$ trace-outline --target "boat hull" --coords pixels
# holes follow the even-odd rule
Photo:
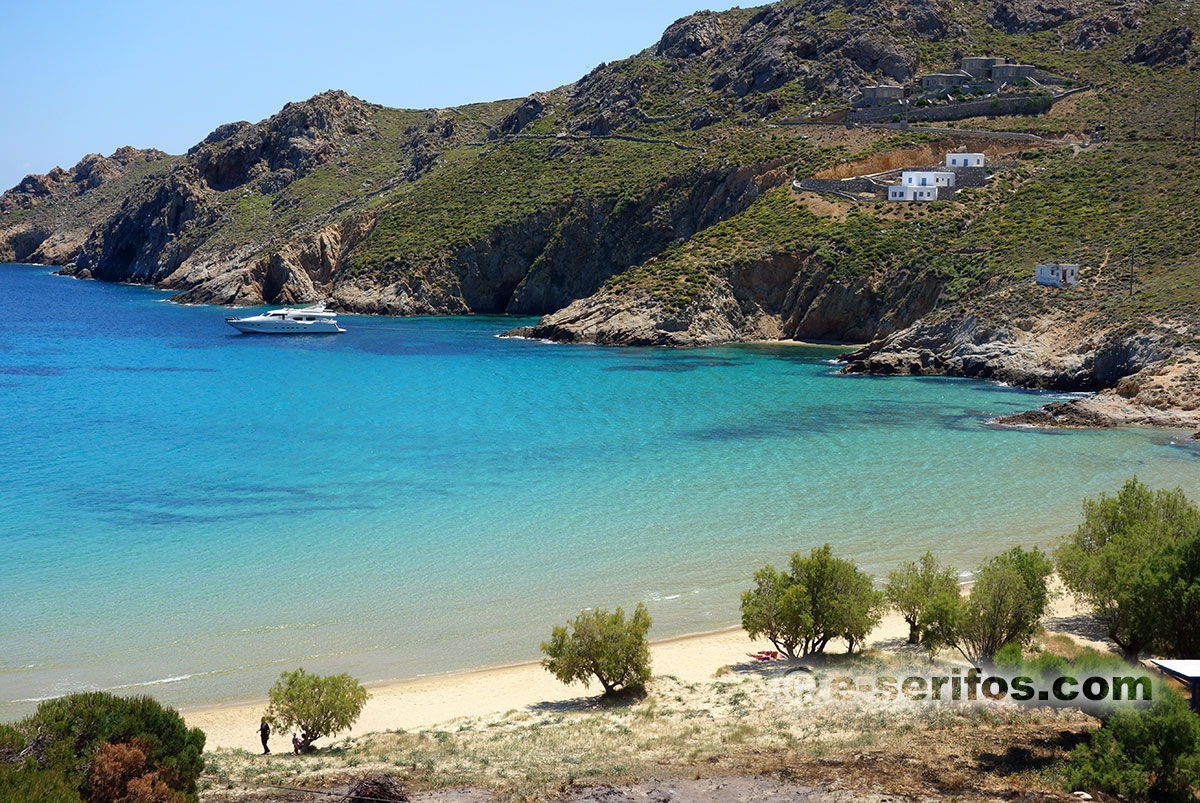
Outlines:
[[[247,319],[227,318],[226,322],[232,327],[243,333],[252,334],[331,334],[344,333],[346,330],[339,327],[336,323],[329,321],[302,322],[291,320],[274,320],[270,321]]]

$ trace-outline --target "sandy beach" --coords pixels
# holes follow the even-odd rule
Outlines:
[[[367,685],[372,694],[355,726],[345,737],[392,729],[419,730],[462,717],[486,716],[543,703],[598,696],[600,687],[565,686],[542,668],[538,659],[523,663]],[[651,646],[654,675],[672,675],[686,682],[710,681],[719,667],[746,662],[748,652],[774,648],[768,641],[752,641],[740,627],[654,641]],[[266,704],[265,699],[254,702],[183,710],[187,723],[207,733],[206,749],[240,748],[260,753],[257,727]],[[889,612],[868,639],[867,647],[893,649],[905,643],[909,627],[898,614]],[[1054,620],[1070,621],[1082,612],[1071,597],[1059,596],[1047,617],[1047,629],[1054,630]],[[286,752],[291,734],[274,734],[275,749]],[[844,649],[844,645],[831,645],[831,653]],[[334,740],[322,740],[326,746]]]

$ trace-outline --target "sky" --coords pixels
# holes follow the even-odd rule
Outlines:
[[[302,100],[328,89],[342,89],[365,100],[394,107],[429,108],[523,96],[577,80],[600,62],[619,60],[652,45],[671,22],[704,7],[704,0],[607,0],[603,3],[471,0],[432,2],[367,0],[264,2],[252,0],[66,2],[62,0],[0,0],[0,191],[12,187],[26,174],[47,172],[56,165],[69,168],[87,153],[109,154],[123,145],[182,153],[223,122],[265,119],[290,101]],[[722,11],[733,3],[707,7]]]

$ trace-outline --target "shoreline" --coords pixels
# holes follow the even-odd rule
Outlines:
[[[520,662],[365,683],[370,695],[360,717],[351,730],[321,740],[318,747],[328,747],[347,737],[358,737],[369,733],[400,730],[412,732],[445,726],[454,721],[540,708],[570,701],[584,708],[594,705],[600,696],[599,686],[564,685],[542,668],[540,658]],[[712,683],[721,667],[754,663],[747,653],[775,648],[768,640],[751,640],[740,625],[651,641],[650,646],[654,677],[671,676],[685,683]],[[266,704],[266,697],[255,700],[179,709],[189,727],[200,727],[207,735],[205,750],[238,749],[261,753],[257,727]],[[908,625],[898,613],[888,611],[863,646],[893,653],[909,651],[924,661],[924,653],[907,646]],[[1053,620],[1075,621],[1084,611],[1070,596],[1063,594],[1052,603],[1045,620],[1046,629],[1054,633]],[[1082,644],[1108,650],[1107,645],[1072,632],[1072,636]],[[287,746],[289,733],[272,733],[272,739]],[[840,653],[844,647],[837,642],[829,654]]]
[[[600,697],[599,686],[564,685],[542,668],[540,657],[522,661],[362,683],[371,695],[358,721],[351,730],[321,741],[323,747],[350,736],[395,729],[420,730],[465,717],[477,717],[541,704]],[[690,682],[709,680],[719,667],[749,661],[748,652],[774,648],[769,641],[751,641],[739,624],[650,641],[654,676],[671,675]],[[207,735],[206,749],[239,748],[261,752],[256,729],[267,702],[266,696],[255,699],[179,708],[189,727],[200,727]],[[875,633],[883,632],[888,616]]]
[[[540,667],[542,658],[531,658],[520,660],[412,675],[361,682],[369,692],[375,689],[416,684],[426,681],[447,680],[532,666]],[[236,699],[178,707],[178,711],[185,716],[232,708],[255,706],[265,707],[268,700],[267,695],[257,697]],[[735,632],[743,630],[740,625],[730,625],[724,627],[650,640],[651,649],[663,645]]]

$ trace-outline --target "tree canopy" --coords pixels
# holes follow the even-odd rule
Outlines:
[[[554,626],[550,641],[541,644],[540,648],[547,655],[542,665],[563,683],[582,682],[586,687],[594,677],[599,682],[607,695],[621,688],[635,688],[644,685],[651,678],[650,658],[647,634],[652,621],[643,604],[639,603],[627,621],[623,609],[619,607],[613,612],[599,609],[584,611],[566,626]]]
[[[755,587],[743,593],[741,606],[743,627],[752,638],[765,637],[790,658],[823,652],[833,638],[846,638],[851,653],[880,622],[884,603],[883,593],[874,589],[872,578],[863,572],[851,561],[835,557],[828,543],[820,548],[813,548],[807,558],[798,552],[791,556],[788,573],[780,572],[768,565],[754,574]]]
[[[308,674],[302,667],[292,672],[283,672],[269,693],[269,704],[264,715],[270,724],[278,730],[300,730],[300,749],[306,749],[318,738],[332,736],[350,728],[359,716],[369,696],[368,692],[356,679],[345,673],[327,676]]]
[[[920,620],[922,643],[932,652],[943,647],[953,647],[974,665],[990,664],[998,651],[1010,643],[1025,644],[1032,638],[1045,614],[1050,600],[1050,592],[1047,581],[1053,567],[1048,557],[1036,548],[1030,551],[1016,547],[985,562],[977,572],[969,595],[965,600],[957,592],[939,594],[927,607]]]
[[[1200,512],[1180,490],[1152,490],[1135,477],[1126,482],[1115,496],[1083,501],[1083,522],[1073,535],[1062,540],[1055,554],[1058,572],[1067,588],[1085,601],[1105,626],[1108,635],[1131,662],[1152,645],[1169,654],[1186,654],[1198,647],[1195,623],[1200,607]]]
[[[890,573],[884,590],[888,603],[899,612],[909,626],[908,643],[917,644],[920,640],[919,618],[923,611],[940,595],[957,595],[959,590],[957,572],[951,567],[940,563],[931,552],[926,552],[915,562],[910,561]]]

